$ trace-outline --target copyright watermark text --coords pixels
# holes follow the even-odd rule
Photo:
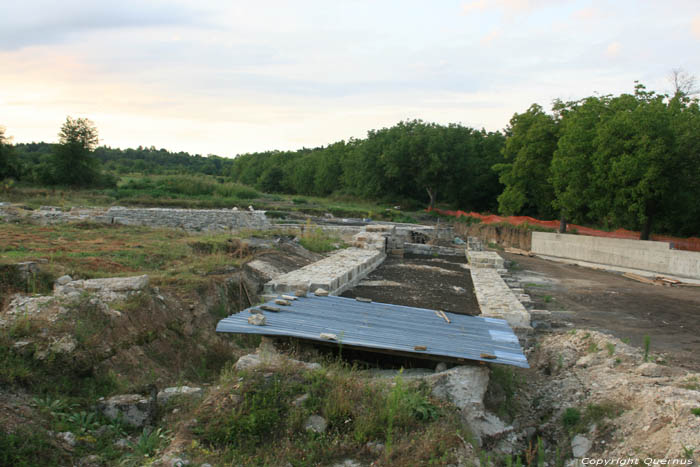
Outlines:
[[[679,458],[667,459],[669,458],[638,458],[634,457],[616,458],[596,458],[584,457],[581,461],[582,465],[595,466],[618,466],[622,467],[627,466],[675,466],[689,466],[694,465],[693,459]]]

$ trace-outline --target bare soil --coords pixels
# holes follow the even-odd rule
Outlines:
[[[504,257],[515,264],[511,271],[535,302],[535,308],[550,310],[555,323],[608,332],[636,347],[643,347],[645,336],[650,336],[650,352],[655,356],[663,352],[664,360],[674,365],[694,370],[700,370],[700,287],[664,287],[645,284],[624,277],[620,274],[541,259],[510,254],[500,252]]]
[[[474,293],[470,274],[466,267],[466,258],[458,257],[432,257],[417,255],[407,255],[403,258],[390,257],[355,288],[345,292],[342,297],[366,297],[378,302],[441,310],[462,314],[477,315],[480,311]]]

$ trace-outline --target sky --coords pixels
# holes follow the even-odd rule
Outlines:
[[[0,1],[0,123],[14,142],[54,141],[66,116],[90,118],[98,128],[101,144],[121,148],[143,146],[231,157],[246,152],[319,146],[365,136],[368,130],[391,126],[404,119],[418,119],[445,124],[452,123],[494,131],[504,129],[513,115],[537,103],[550,110],[553,99],[574,100],[590,95],[632,92],[636,79],[655,91],[670,92],[669,73],[676,67],[700,77],[700,0],[398,0],[238,0],[230,1],[90,0],[24,0],[20,2]]]

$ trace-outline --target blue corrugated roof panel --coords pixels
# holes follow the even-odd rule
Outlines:
[[[245,333],[273,336],[288,336],[325,342],[329,342],[319,336],[323,333],[335,334],[343,345],[363,347],[370,349],[399,351],[419,355],[429,355],[498,363],[529,368],[516,336],[505,320],[445,312],[451,323],[436,315],[434,310],[374,302],[368,303],[354,299],[332,296],[322,297],[308,296],[292,301],[290,306],[280,306],[271,301],[265,304],[279,308],[279,312],[264,311],[266,325],[258,326],[247,323],[252,307],[221,320],[217,326],[217,332]],[[426,350],[416,350],[415,346],[425,346]]]

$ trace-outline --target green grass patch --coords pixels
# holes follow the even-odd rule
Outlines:
[[[319,227],[312,227],[308,222],[302,234],[299,238],[299,243],[308,250],[319,253],[323,253],[336,250],[345,246],[345,244],[339,238],[330,235],[325,232]]]
[[[461,429],[459,418],[453,411],[445,410],[431,398],[429,388],[424,385],[409,384],[399,376],[393,380],[369,382],[360,377],[354,369],[335,364],[332,371],[300,372],[288,367],[271,372],[261,371],[227,374],[221,381],[223,394],[228,394],[220,405],[197,414],[198,423],[194,431],[197,438],[191,453],[198,462],[244,465],[265,465],[290,463],[294,465],[326,465],[351,455],[362,457],[366,455],[365,444],[370,441],[384,443],[383,462],[388,465],[405,465],[412,462],[422,465],[442,465],[439,461],[453,461],[451,449],[460,443],[457,435]],[[325,433],[317,433],[303,429],[309,415],[319,415],[329,423]],[[306,395],[303,403],[296,402],[301,395]]]

